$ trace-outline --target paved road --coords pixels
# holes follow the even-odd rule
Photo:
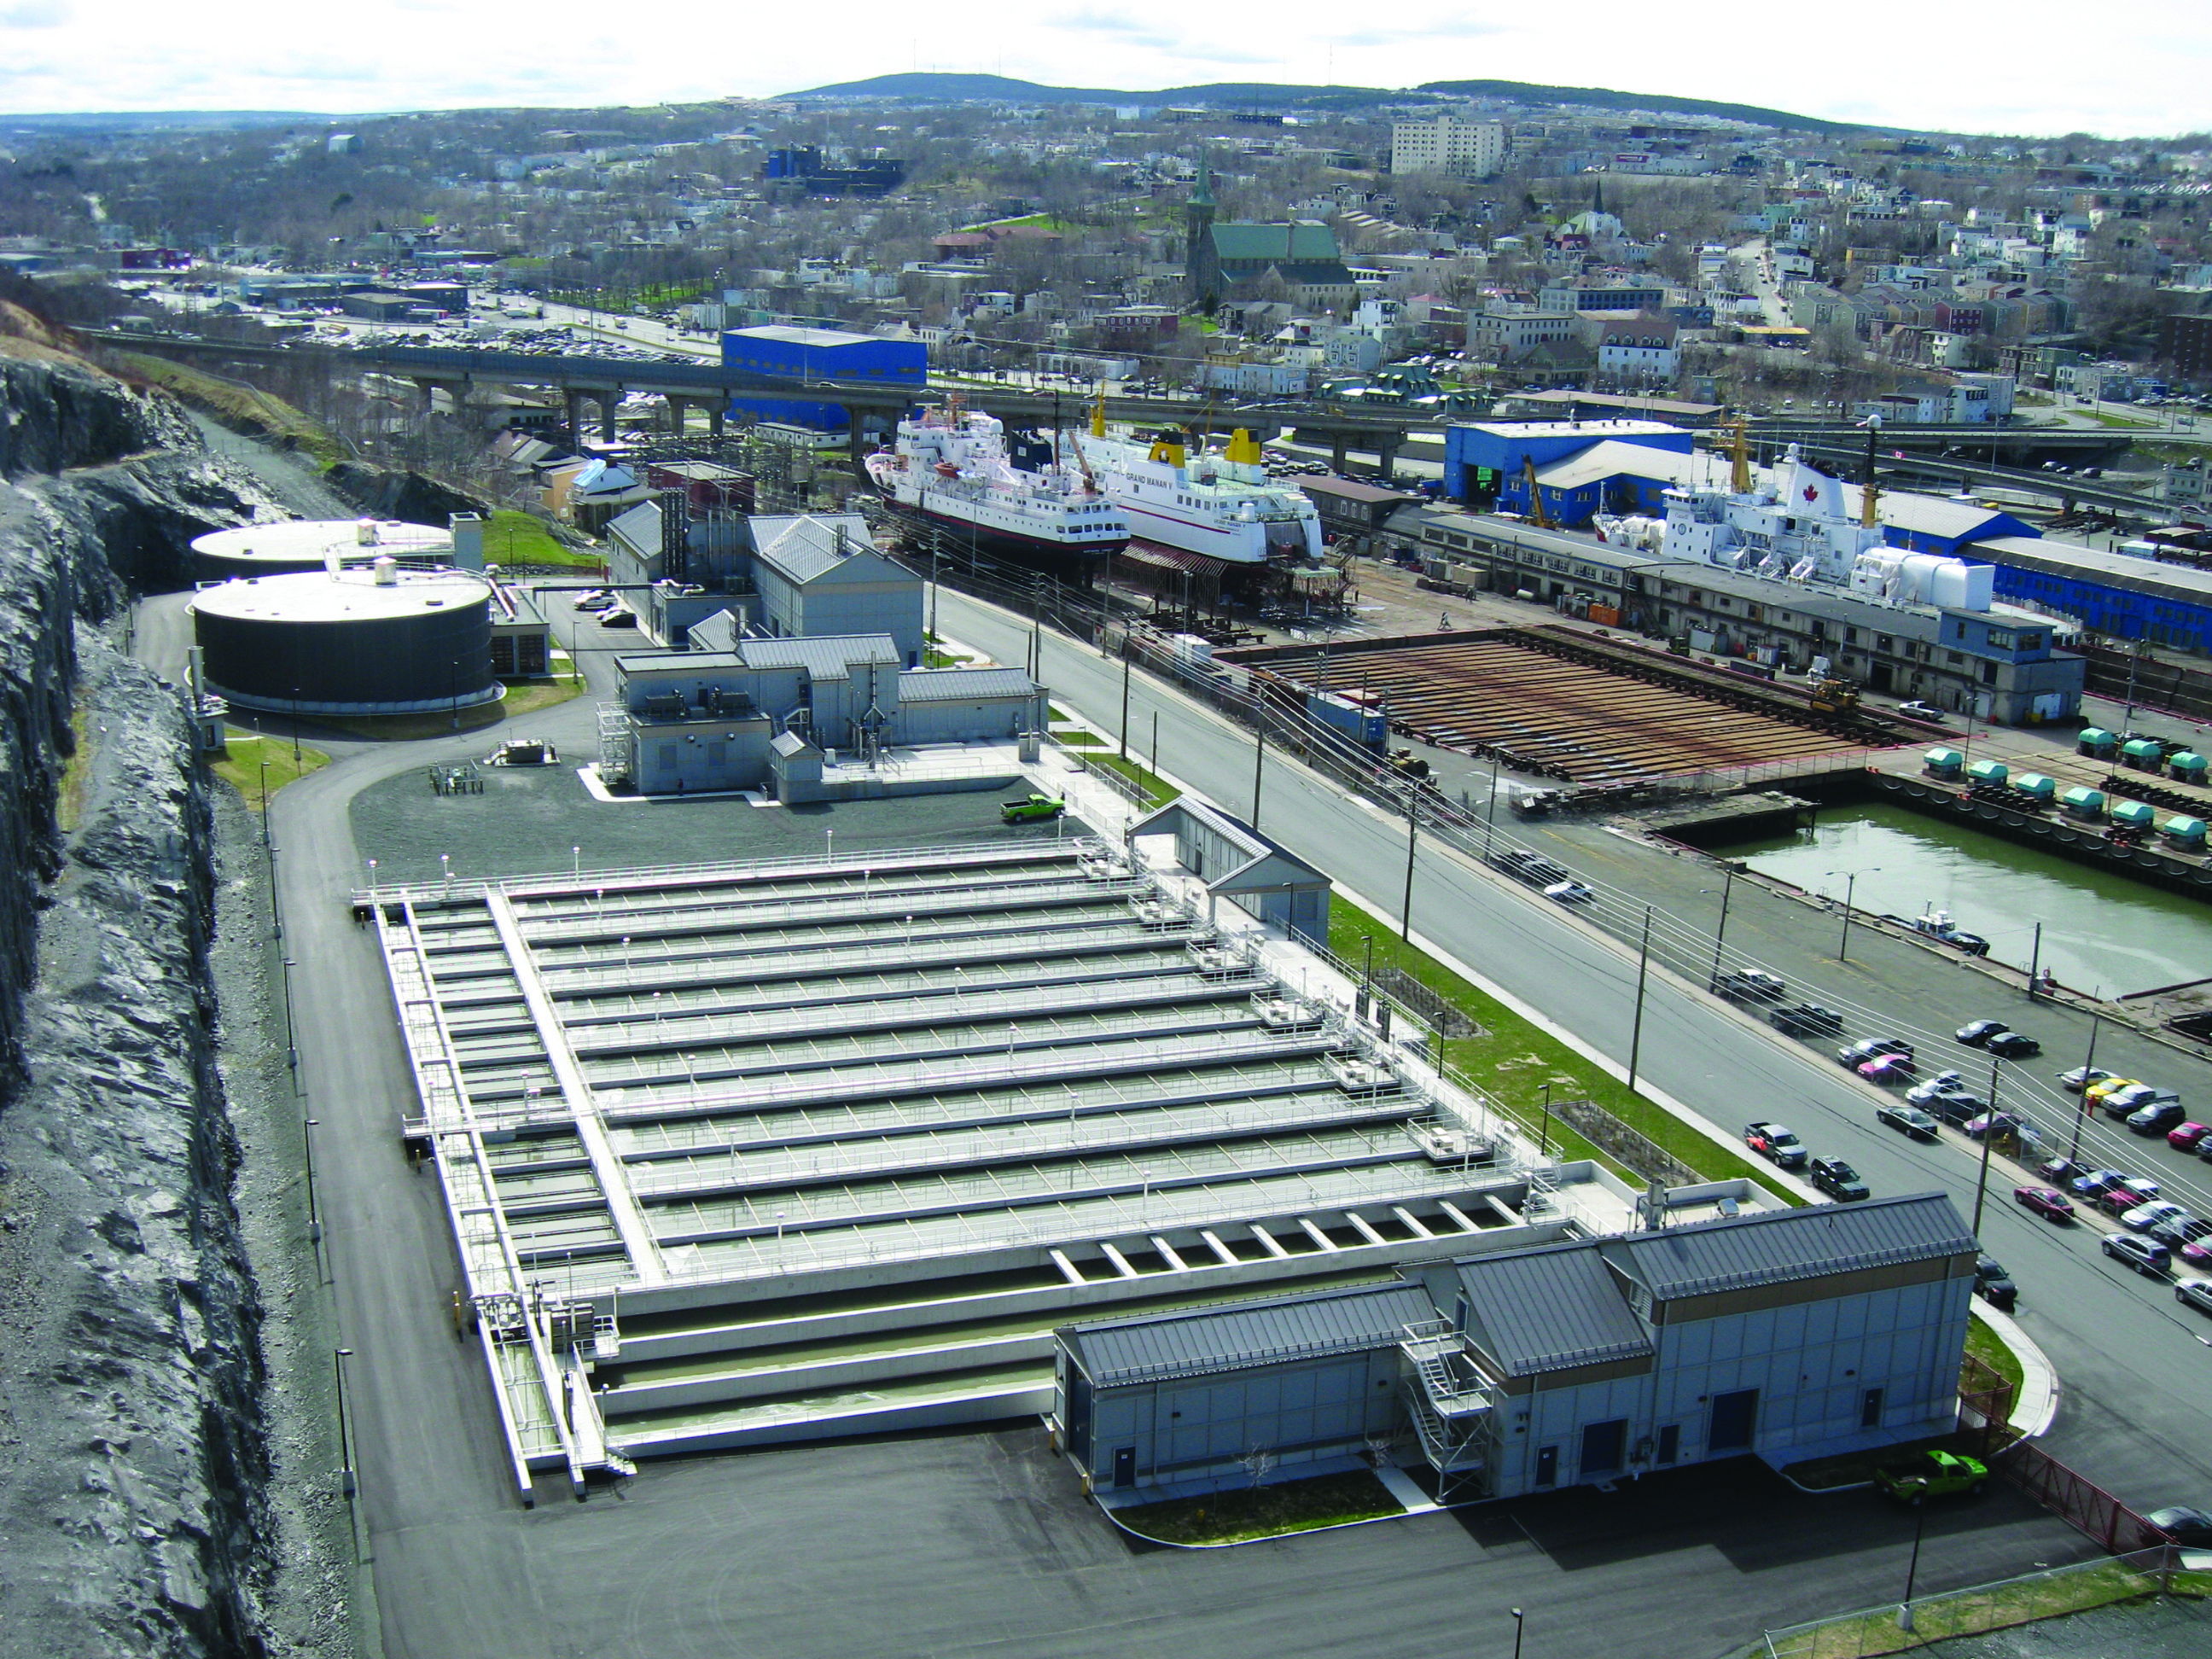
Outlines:
[[[1982,1237],[2022,1285],[2022,1321],[2057,1364],[2068,1392],[2051,1448],[2139,1508],[2212,1498],[2212,1322],[2177,1306],[2168,1291],[2098,1255],[2090,1226],[2060,1231],[2014,1207],[2001,1163],[1991,1173]],[[1641,1072],[1653,1086],[1705,1115],[1725,1137],[1753,1116],[1782,1116],[1819,1152],[1850,1158],[1877,1193],[1945,1188],[1971,1217],[1979,1164],[1966,1141],[1919,1146],[1873,1124],[1878,1097],[1820,1049],[1781,1040],[1762,1024],[1665,975],[1653,975],[1642,1024]],[[1635,953],[1551,904],[1424,838],[1416,866],[1415,930],[1625,1074],[1632,1020]],[[1403,828],[1297,769],[1271,762],[1261,793],[1261,827],[1395,917],[1407,862]],[[1823,1000],[1888,1008],[1901,1026],[1946,1031],[1981,1012],[2008,1011],[1949,960],[1861,933],[1849,965],[1827,964],[1798,987]],[[1252,743],[1206,710],[1137,680],[1129,721],[1135,744],[1148,747],[1155,709],[1161,714],[1162,767],[1241,811],[1251,805]],[[1695,915],[1717,871],[1687,878],[1678,861],[1616,837],[1525,832],[1572,865]],[[1110,734],[1121,708],[1119,667],[1084,647],[1048,639],[1043,673],[1057,701]],[[1831,924],[1762,896],[1730,915],[1730,936],[1796,968],[1784,939],[1812,966]],[[1024,629],[950,589],[943,596],[945,632],[1019,662]],[[2050,1073],[2079,1061],[2065,1039],[2076,1034],[2086,1048],[2087,1021],[2045,1009],[2034,1016],[2053,1048]],[[2164,1148],[2139,1144],[2132,1166],[2212,1183]],[[2157,1050],[2157,1076],[2193,1079],[2195,1098],[2212,1082],[2203,1065]],[[2122,1038],[2099,1053],[2131,1053]]]

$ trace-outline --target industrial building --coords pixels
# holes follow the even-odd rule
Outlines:
[[[2000,598],[2075,622],[2103,635],[2202,653],[2212,651],[2212,572],[2024,534],[1981,537],[1962,550],[1966,556],[1987,560],[1996,567],[1995,590]]]
[[[1881,692],[1921,699],[2006,724],[2050,722],[2077,714],[2087,672],[2081,659],[2062,648],[2067,628],[2024,611],[1960,611],[1923,604],[1881,604],[1834,586],[1778,581],[1692,561],[1657,559],[1649,551],[1540,530],[1511,520],[1431,508],[1407,508],[1392,516],[1390,535],[1421,553],[1431,577],[1459,586],[1516,594],[1583,617],[1610,617],[1629,629],[1679,639],[1689,647],[1781,672],[1811,672],[1816,663]]]
[[[463,709],[498,700],[502,694],[492,663],[494,589],[483,577],[466,570],[402,570],[388,554],[368,566],[235,580],[199,590],[190,604],[197,644],[204,656],[205,690],[237,706],[297,714],[362,716]]]
[[[903,653],[887,634],[766,637],[742,633],[737,618],[725,611],[691,627],[687,650],[628,653],[615,659],[623,683],[620,700],[601,708],[599,777],[603,785],[653,795],[759,790],[782,802],[996,787],[1018,773],[1009,748],[996,763],[948,764],[948,757],[920,752],[939,745],[1007,744],[1045,727],[1043,693],[1024,672],[1000,668],[902,670]],[[841,750],[849,757],[844,771],[824,775]]]
[[[380,941],[417,1090],[392,1127],[427,1154],[443,1188],[497,1413],[520,1490],[538,1468],[585,1476],[655,1454],[997,1418],[1052,1406],[1054,1328],[1083,1313],[1170,1313],[1267,1290],[1305,1292],[1389,1283],[1395,1268],[1623,1227],[1635,1195],[1589,1167],[1540,1161],[1482,1102],[1448,1087],[1350,1010],[1352,990],[1258,916],[1273,913],[1325,935],[1328,902],[1313,872],[1221,815],[1144,826],[1124,845],[1050,830],[937,849],[884,849],[732,865],[379,889],[355,898]],[[1143,861],[1154,830],[1225,853],[1209,882]]]
[[[696,623],[714,614],[730,612],[744,631],[774,636],[886,634],[896,642],[907,667],[921,664],[924,646],[922,580],[876,550],[865,519],[858,514],[755,514],[693,507],[683,492],[671,490],[633,509],[609,526],[609,575],[616,588],[625,591],[644,630],[665,645],[682,646]]]
[[[865,381],[923,388],[927,378],[927,355],[925,344],[833,329],[774,325],[726,331],[722,337],[722,359],[725,368],[788,379],[797,386],[820,380]],[[827,432],[847,429],[850,418],[847,409],[835,403],[746,397],[732,399],[729,412]]]
[[[1243,1478],[1238,1462],[1261,1447],[1287,1465],[1313,1463],[1389,1442],[1429,1464],[1448,1499],[1501,1498],[1747,1454],[1778,1465],[1920,1440],[1953,1428],[1978,1246],[1946,1195],[1935,1194],[1685,1222],[1647,1208],[1642,1231],[1504,1250],[1402,1269],[1390,1283],[1066,1326],[1056,1334],[1054,1426],[1088,1486],[1110,1493]]]
[[[1627,419],[1456,424],[1447,428],[1443,477],[1445,493],[1461,501],[1496,493],[1504,505],[1508,493],[1517,489],[1525,503],[1525,483],[1519,483],[1531,462],[1539,470],[1601,445],[1635,447],[1688,456],[1695,437],[1689,430],[1657,422]]]

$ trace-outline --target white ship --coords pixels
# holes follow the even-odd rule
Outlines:
[[[988,551],[1012,555],[1028,562],[1087,564],[1118,551],[1130,539],[1131,527],[1122,513],[1076,457],[1074,465],[1056,459],[1054,442],[1018,437],[1010,451],[1001,421],[985,413],[963,408],[957,398],[899,422],[893,447],[864,459],[870,479],[886,499]]]
[[[1188,458],[1180,439],[1113,441],[1102,435],[1102,424],[1096,421],[1082,451],[1103,489],[1126,516],[1134,538],[1236,565],[1319,562],[1324,545],[1315,504],[1302,491],[1274,483],[1265,471],[1260,447],[1248,431],[1237,430],[1224,451]]]

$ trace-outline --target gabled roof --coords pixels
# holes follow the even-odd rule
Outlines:
[[[1181,834],[1193,823],[1206,829],[1248,855],[1241,861],[1205,878],[1208,890],[1218,893],[1258,892],[1330,885],[1328,875],[1231,816],[1185,796],[1167,803],[1133,823],[1127,835]]]
[[[1621,1287],[1599,1253],[1587,1243],[1476,1258],[1457,1263],[1460,1289],[1469,1303],[1468,1336],[1510,1377],[1646,1356],[1654,1349],[1647,1328],[1629,1307]]]
[[[1333,229],[1322,222],[1304,221],[1273,223],[1241,222],[1217,222],[1210,228],[1216,258],[1224,262],[1320,262],[1341,265],[1341,252]]]
[[[750,523],[758,559],[788,580],[803,586],[839,569],[858,556],[871,560],[871,568],[879,576],[885,564],[876,550],[864,517],[848,513],[815,516],[753,515]]]
[[[1241,1303],[1224,1308],[1063,1326],[1057,1334],[1095,1386],[1115,1386],[1212,1374],[1262,1362],[1290,1360],[1393,1347],[1401,1340],[1405,1325],[1436,1317],[1428,1292],[1414,1284],[1392,1284]]]
[[[649,500],[633,507],[611,520],[607,526],[607,533],[620,539],[633,549],[656,555],[661,549],[661,508],[657,500]]]
[[[901,704],[1034,696],[1038,689],[1035,682],[1021,671],[1005,668],[909,670],[899,675],[898,693]]]
[[[1661,1301],[1977,1252],[1977,1243],[1944,1194],[1930,1193],[1842,1205],[1826,1204],[1680,1226],[1606,1241],[1597,1247],[1604,1256]]]
[[[747,668],[757,670],[801,669],[816,681],[849,679],[853,667],[869,664],[900,665],[904,659],[889,635],[872,635],[750,638],[738,641],[735,653]]]
[[[1609,478],[1623,475],[1678,484],[1689,481],[1698,471],[1698,458],[1692,453],[1665,449],[1655,446],[1608,439],[1538,471],[1537,480],[1545,489],[1568,489],[1583,487]]]

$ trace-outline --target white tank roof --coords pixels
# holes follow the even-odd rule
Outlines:
[[[191,603],[193,611],[225,617],[278,623],[392,619],[487,603],[492,592],[488,582],[473,574],[450,570],[390,573],[396,580],[380,582],[374,568],[349,568],[336,575],[319,571],[237,579],[198,591]]]
[[[195,538],[190,544],[196,554],[234,559],[260,557],[288,562],[322,562],[333,550],[343,560],[368,559],[385,552],[401,557],[434,556],[449,553],[453,544],[450,530],[402,521],[373,521],[376,540],[372,544],[362,541],[362,520],[299,520],[254,525],[210,532]]]

